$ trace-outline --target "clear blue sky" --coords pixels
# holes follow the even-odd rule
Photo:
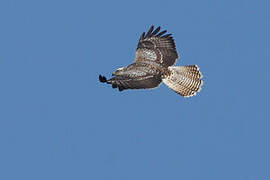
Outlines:
[[[207,0],[153,1],[106,1],[80,0],[76,1],[52,0],[40,1],[32,0],[0,0],[0,180],[16,180],[20,179],[37,180],[165,180],[270,180],[270,122],[269,109],[270,24],[269,1],[232,0],[220,1]],[[204,75],[204,85],[201,93],[191,99],[184,99],[163,85],[156,89],[119,92],[104,84],[98,82],[98,74],[109,76],[115,69],[133,62],[137,42],[140,34],[152,25],[163,27],[173,34],[181,58],[177,65],[199,64]]]

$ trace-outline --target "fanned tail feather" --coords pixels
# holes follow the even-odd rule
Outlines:
[[[203,84],[203,81],[200,79],[203,77],[197,65],[191,65],[187,66],[172,66],[168,67],[169,73],[169,75],[164,78],[163,77],[163,82],[171,89],[177,93],[185,97],[190,97],[196,95],[196,93],[200,91]]]

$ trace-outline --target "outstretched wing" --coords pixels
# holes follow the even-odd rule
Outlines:
[[[173,66],[178,58],[178,56],[173,38],[172,39],[171,34],[166,34],[166,30],[159,32],[160,31],[160,27],[159,27],[154,30],[154,26],[151,26],[149,30],[146,34],[143,32],[139,40],[139,41],[136,52],[135,63],[138,62],[144,62],[149,63],[153,62],[157,63],[163,67]]]
[[[162,81],[160,77],[152,75],[140,76],[135,77],[125,76],[116,76],[108,80],[107,81],[106,77],[100,75],[99,78],[100,82],[104,82],[105,83],[112,84],[112,88],[118,88],[120,92],[121,91],[127,89],[145,89],[154,88],[158,86],[161,82]]]
[[[118,72],[113,75],[115,76],[108,80],[103,76],[100,76],[99,79],[100,81],[105,83],[112,84],[112,88],[117,88],[121,91],[125,89],[145,89],[154,88],[158,86],[162,81],[161,74],[159,70],[154,68],[150,65],[149,65],[142,63],[134,63],[124,68]]]

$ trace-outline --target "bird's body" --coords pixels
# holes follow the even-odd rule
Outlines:
[[[189,97],[195,95],[201,88],[203,82],[201,81],[202,76],[197,65],[183,66],[173,66],[178,58],[178,54],[176,50],[174,41],[170,34],[164,34],[168,31],[159,32],[161,27],[158,27],[155,31],[152,25],[147,34],[143,33],[141,36],[137,47],[135,61],[134,63],[126,67],[120,68],[113,73],[113,77],[107,81],[106,77],[100,75],[99,78],[100,82],[105,82],[112,85],[113,88],[117,88],[121,91],[127,89],[148,89],[158,87],[159,84],[163,82],[173,90],[177,93],[185,97]]]

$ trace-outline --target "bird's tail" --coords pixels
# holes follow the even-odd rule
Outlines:
[[[185,97],[190,97],[194,95],[201,90],[201,86],[203,85],[203,81],[200,79],[203,77],[197,65],[190,65],[186,66],[172,66],[168,67],[169,73],[169,75],[164,78],[163,77],[163,82],[171,89],[177,93]]]

